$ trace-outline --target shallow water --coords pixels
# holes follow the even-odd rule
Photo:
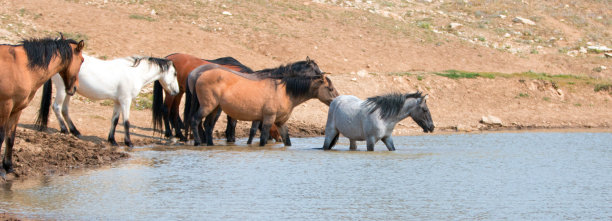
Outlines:
[[[198,147],[146,147],[136,148],[130,159],[107,168],[74,173],[70,175],[46,177],[39,180],[17,181],[0,186],[0,212],[7,212],[30,218],[70,220],[111,219],[164,220],[168,219],[207,220],[232,219],[269,220],[288,219],[300,220],[323,219],[335,220],[476,219],[499,219],[522,220],[549,219],[610,220],[612,216],[612,133],[579,133],[540,132],[536,133],[508,133],[462,134],[395,137],[397,152],[388,152],[382,143],[377,144],[375,152],[365,152],[365,143],[358,143],[360,151],[348,151],[348,140],[341,138],[335,152],[316,149],[322,145],[323,138],[292,139],[294,146],[285,149],[280,143],[262,148],[255,146],[247,147],[241,139],[236,146]]]

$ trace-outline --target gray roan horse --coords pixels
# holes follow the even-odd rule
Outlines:
[[[367,150],[373,152],[375,143],[382,140],[390,151],[394,151],[395,149],[391,136],[393,129],[398,122],[410,116],[426,133],[434,131],[434,125],[428,108],[426,102],[428,95],[422,96],[420,92],[408,94],[393,93],[379,96],[371,97],[364,101],[354,96],[348,95],[343,95],[334,99],[330,105],[325,132],[324,150],[330,150],[336,143],[340,134],[350,139],[350,150],[356,150],[356,141],[367,140]]]

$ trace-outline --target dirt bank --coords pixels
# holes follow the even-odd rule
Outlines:
[[[99,142],[89,141],[92,138],[79,139],[73,136],[56,133],[53,134],[26,129],[18,128],[16,135],[13,157],[13,161],[15,172],[7,176],[7,179],[21,178],[25,178],[43,175],[51,175],[64,174],[68,172],[72,169],[97,167],[103,165],[107,165],[115,161],[129,157],[129,155],[117,148],[110,147]]]

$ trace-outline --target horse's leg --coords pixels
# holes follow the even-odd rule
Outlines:
[[[387,147],[389,151],[395,151],[395,149],[393,141],[391,137],[392,136],[387,136],[389,137],[383,137],[382,140]]]
[[[67,95],[63,103],[62,114],[67,123],[71,133],[75,136],[79,138],[81,138],[81,134],[76,128],[74,124],[69,115],[69,104],[71,97],[70,95]]]
[[[3,160],[2,165],[6,173],[13,173],[14,171],[12,161],[14,141],[15,141],[15,134],[18,121],[21,114],[21,111],[17,111],[10,116],[7,123],[7,127],[8,131],[6,131],[6,147],[5,154]]]
[[[325,139],[323,147],[324,150],[331,150],[336,143],[339,136],[339,130],[335,127],[335,123],[332,115],[334,106],[330,106],[330,108],[326,124],[325,133]]]
[[[290,140],[288,128],[286,124],[276,124],[277,128],[280,129],[276,132],[280,132],[280,134],[282,138],[283,142],[285,146],[291,146],[291,142]]]
[[[5,132],[6,132],[5,128],[5,124],[3,123],[1,124],[0,125],[0,158],[3,158],[2,151],[2,145],[4,141],[5,137]],[[0,177],[5,178],[6,172],[3,167],[0,167]]]
[[[194,139],[194,146],[196,146],[200,145],[201,141],[201,136],[200,131],[202,130],[201,127],[200,127],[203,115],[201,107],[196,110],[192,111],[191,116],[191,121],[190,119],[191,124],[191,128]]]
[[[227,115],[227,124],[225,133],[226,137],[228,143],[234,143],[235,141],[235,130],[237,122],[238,121],[234,119]]]
[[[277,142],[280,142],[278,141],[282,140],[281,135],[279,132],[278,127],[275,125],[273,125],[270,129],[270,138],[269,138],[270,140],[273,139]]]
[[[356,140],[352,139],[349,139],[350,145],[350,150],[355,150],[357,149]]]
[[[263,125],[261,129],[260,146],[265,146],[267,142],[270,135],[270,129],[272,125],[275,121],[276,116],[274,115],[267,115],[269,116],[264,116],[263,121],[262,120]]]
[[[173,96],[169,95],[164,89],[165,98],[164,100],[164,104],[162,107],[162,119],[165,127],[165,131],[164,136],[168,138],[172,136],[172,131],[169,118],[170,116],[170,110],[173,103]]]
[[[182,130],[184,126],[180,125],[183,123],[178,123],[182,120],[180,120],[179,111],[179,106],[181,101],[182,95],[181,93],[180,93],[175,96],[174,95],[174,100],[171,107],[170,112],[170,118],[172,121],[172,127],[174,127],[175,132],[175,136],[180,139],[178,140],[185,141],[188,139],[182,134]]]
[[[221,109],[218,107],[210,113],[206,118],[204,123],[206,140],[208,146],[214,146],[213,141],[212,132],[214,128],[214,126],[220,115]]]
[[[130,136],[130,132],[129,113],[131,104],[131,100],[129,99],[125,99],[120,102],[120,103],[122,110],[123,120],[125,133],[124,140],[125,145],[129,147],[129,148],[133,148],[133,144],[131,141]]]
[[[60,127],[60,132],[66,134],[69,132],[64,122],[64,118],[62,116],[62,107],[65,103],[66,93],[64,89],[59,89],[61,88],[57,87],[56,92],[56,96],[54,102],[52,106],[56,117],[58,119],[58,123]]]
[[[254,137],[261,124],[261,121],[252,121],[252,125],[249,132],[249,137],[247,143],[247,144],[251,144]]]
[[[375,137],[374,136],[370,136],[366,138],[367,147],[367,151],[373,151],[374,149],[375,144],[377,141]]]
[[[107,139],[112,146],[118,146],[118,145],[115,139],[115,130],[118,123],[120,113],[120,109],[121,107],[116,101],[114,105],[113,114],[111,120],[111,126],[109,134]]]

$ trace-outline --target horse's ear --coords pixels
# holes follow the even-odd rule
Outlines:
[[[59,40],[60,39],[61,40],[65,40],[65,39],[62,32],[59,32],[60,36]]]
[[[82,51],[82,49],[83,49],[85,45],[84,46],[84,42],[82,39],[77,45],[76,49],[74,49],[78,52]]]
[[[430,95],[425,95],[424,97],[420,98],[419,103],[419,104],[424,105],[426,102],[429,96]]]
[[[309,57],[308,55],[306,58],[306,62],[309,63],[313,61],[309,58]]]

